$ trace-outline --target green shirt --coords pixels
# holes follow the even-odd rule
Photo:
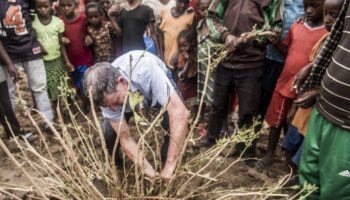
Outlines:
[[[5,67],[2,65],[0,65],[0,83],[6,81],[6,76]]]
[[[48,54],[43,57],[45,61],[48,61],[53,60],[61,56],[60,46],[59,35],[60,34],[64,32],[64,24],[62,20],[52,15],[52,19],[50,23],[46,25],[42,24],[36,14],[33,23],[33,27],[35,30],[37,37],[38,40],[48,53]]]

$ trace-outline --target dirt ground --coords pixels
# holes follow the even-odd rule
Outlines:
[[[244,188],[255,188],[272,187],[277,184],[280,179],[290,173],[289,170],[285,165],[283,161],[283,153],[280,147],[278,149],[275,163],[263,170],[248,166],[245,162],[239,162],[232,167],[223,175],[218,184],[209,187],[208,190],[226,190]],[[2,184],[30,186],[29,182],[23,174],[11,161],[1,149],[0,151],[0,183]],[[29,119],[24,113],[22,108],[18,107],[16,114],[22,126],[25,130],[31,131],[37,134],[35,129]],[[27,81],[24,77],[19,84],[21,93],[30,108],[32,106],[31,95],[27,86]],[[263,155],[267,145],[267,136],[265,132],[259,139],[257,150],[257,157],[261,158]],[[205,148],[195,148],[191,146],[186,151],[185,160],[188,160],[198,154],[205,150]],[[51,149],[55,156],[60,156],[59,152],[61,148],[60,147],[55,140],[49,139],[49,144]],[[229,155],[224,161],[222,168],[228,166],[237,159],[237,156]],[[205,179],[199,179],[194,181],[190,188],[187,188],[187,192],[205,183]],[[10,141],[6,141],[6,144],[15,156],[18,151],[14,142]],[[285,189],[285,190],[277,192],[290,195],[298,191]],[[251,195],[244,197],[229,197],[226,199],[252,199]],[[40,142],[35,142],[34,146],[39,149],[42,147]],[[32,171],[28,171],[32,177],[36,177],[36,172]],[[221,155],[216,159],[221,160],[225,157]],[[216,170],[215,166],[210,166],[208,171],[210,171],[210,167]],[[296,184],[291,182],[289,186]],[[0,132],[1,134],[3,131],[1,127]],[[36,118],[38,121],[38,116],[34,115]],[[84,119],[82,119],[82,123],[84,123]],[[210,192],[207,196],[210,197]],[[202,197],[197,199],[202,199],[203,195]],[[0,199],[2,199],[1,194]]]

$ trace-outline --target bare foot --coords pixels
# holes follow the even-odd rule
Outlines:
[[[205,137],[207,137],[207,130],[205,126],[206,126],[204,122],[200,122],[198,126],[199,134],[200,136],[204,138]]]

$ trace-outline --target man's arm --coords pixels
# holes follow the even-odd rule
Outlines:
[[[156,173],[152,166],[150,164],[144,157],[143,153],[139,153],[140,149],[139,149],[137,144],[133,137],[131,137],[130,132],[128,125],[125,120],[124,118],[123,121],[120,122],[112,120],[109,120],[110,124],[116,133],[119,135],[121,148],[122,148],[123,152],[141,168],[144,172],[146,176],[151,177],[155,177]],[[120,132],[118,132],[119,128],[119,124],[121,126],[120,128]]]
[[[10,75],[14,80],[15,83],[19,78],[19,74],[17,70],[17,69],[12,62],[12,61],[6,51],[1,41],[0,42],[0,58],[4,63],[5,64]]]
[[[115,16],[118,16],[118,18],[121,13],[123,8],[118,4],[114,4],[108,11],[108,16],[112,25],[116,32],[117,37],[122,35],[122,30],[117,21],[117,17]]]
[[[210,6],[208,11],[208,15],[206,19],[206,22],[208,26],[209,31],[209,35],[216,40],[220,40],[224,43],[226,38],[230,34],[227,28],[222,24],[222,20],[225,12],[225,10],[228,0],[213,0]]]
[[[185,106],[176,92],[173,89],[170,94],[170,97],[168,105],[167,110],[169,116],[170,132],[170,137],[171,137],[168,150],[166,163],[161,173],[161,176],[166,179],[171,179],[175,170],[177,163],[185,141],[188,129],[188,122],[190,115],[190,113]]]

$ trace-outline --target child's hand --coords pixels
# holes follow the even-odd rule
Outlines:
[[[297,95],[300,91],[302,86],[308,77],[311,72],[312,68],[313,65],[311,64],[312,65],[308,65],[301,69],[299,73],[295,76],[293,81],[292,84],[291,91],[296,93]]]
[[[300,107],[304,108],[308,108],[315,104],[316,100],[317,97],[319,93],[319,89],[316,89],[316,88],[307,91],[301,94],[299,98],[294,101],[295,104]]]
[[[93,40],[91,36],[87,35],[85,38],[84,44],[85,46],[89,46],[93,44]]]
[[[62,37],[61,42],[65,45],[66,45],[70,44],[70,40],[66,37]]]
[[[182,54],[187,61],[189,58],[189,54],[186,52],[182,52]]]
[[[66,66],[69,73],[73,72],[75,69],[73,64],[69,62],[65,64],[67,65]]]

